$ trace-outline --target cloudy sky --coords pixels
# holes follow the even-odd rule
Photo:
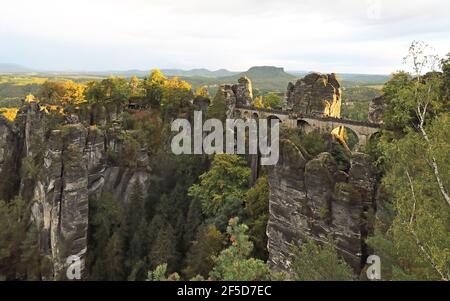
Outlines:
[[[33,68],[49,70],[112,70],[163,68],[198,68],[244,70],[256,65],[273,65],[283,67],[288,70],[312,70],[326,72],[387,73],[403,68],[401,62],[412,40],[422,40],[433,46],[441,57],[450,51],[450,0],[335,0],[331,1],[271,0],[43,0],[0,0],[0,63],[14,63]]]

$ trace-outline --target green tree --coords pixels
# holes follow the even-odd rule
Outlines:
[[[282,97],[272,91],[264,96],[263,101],[264,107],[273,109],[280,108],[281,108],[282,104]]]
[[[193,241],[191,248],[187,254],[186,263],[186,267],[183,271],[183,276],[184,274],[188,280],[196,275],[200,275],[206,277],[213,267],[214,263],[213,258],[219,254],[223,247],[225,242],[225,236],[213,225],[209,225],[201,228],[195,241]]]
[[[227,230],[231,244],[229,247],[221,251],[219,255],[214,257],[214,261],[215,265],[213,269],[209,274],[211,279],[216,280],[232,281],[233,280],[247,281],[268,280],[269,278],[269,272],[267,266],[263,261],[249,257],[253,249],[253,245],[246,233],[249,228],[244,224],[239,224],[239,218],[231,218]]]
[[[391,79],[387,82],[383,88],[383,92],[386,99],[386,110],[384,111],[383,120],[387,128],[392,129],[402,129],[410,125],[413,118],[414,105],[410,98],[413,88],[411,82],[411,77],[407,72],[401,71],[400,72],[393,74]]]
[[[33,223],[27,231],[25,238],[21,244],[20,249],[20,274],[24,276],[22,277],[27,280],[46,280],[51,279],[53,273],[52,268],[52,263],[50,258],[43,255],[39,247],[40,245],[39,238],[40,240],[40,233],[37,228]]]
[[[138,179],[136,180],[132,188],[132,192],[129,198],[126,211],[127,237],[128,244],[127,245],[127,253],[126,264],[132,275],[131,278],[135,279],[143,279],[146,268],[146,262],[145,257],[148,251],[147,249],[148,245],[147,225],[145,213],[145,205],[142,186]]]
[[[445,92],[442,88],[446,65],[442,66],[444,73],[433,71],[437,57],[428,54],[423,44],[414,41],[407,57],[410,62],[414,73],[406,84],[391,86],[388,92],[397,97],[390,97],[388,109],[397,110],[398,116],[388,115],[389,124],[399,126],[402,131],[382,131],[379,147],[385,168],[385,173],[382,183],[387,195],[378,206],[375,235],[368,239],[368,243],[382,259],[383,279],[422,280],[450,280],[450,255],[448,247],[450,243],[449,231],[450,227],[450,199],[448,193],[450,181],[448,170],[450,147],[448,136],[450,130],[448,118],[448,107]],[[433,70],[424,75],[423,70]],[[401,107],[408,108],[402,112]]]
[[[122,142],[120,150],[118,157],[119,164],[124,167],[136,168],[137,164],[138,153],[140,150],[140,143],[130,134],[126,133],[122,133],[119,137],[120,141]]]
[[[352,280],[353,275],[352,270],[338,255],[332,239],[322,245],[320,245],[310,238],[308,238],[301,243],[299,247],[294,247],[294,251],[295,257],[292,266],[295,280],[306,281],[316,281],[333,280],[337,281],[348,280]]]
[[[124,246],[123,235],[119,231],[115,231],[109,239],[105,249],[105,264],[103,268],[104,278],[101,278],[101,280],[114,281],[125,280],[124,253]]]
[[[218,119],[222,121],[225,121],[226,117],[227,106],[225,96],[222,92],[223,91],[219,90],[213,99],[211,104],[208,108],[207,114],[208,118],[214,118]]]
[[[167,263],[170,271],[173,271],[176,267],[177,262],[176,261],[178,256],[177,252],[176,243],[176,235],[173,228],[170,224],[166,222],[160,229],[157,234],[155,239],[154,239],[148,256],[151,267],[156,267],[161,264]]]
[[[113,104],[118,111],[121,106],[127,101],[131,93],[130,85],[128,81],[124,78],[120,77],[111,76],[107,78],[100,81],[91,81],[86,84],[85,94],[85,98],[92,104]]]
[[[167,264],[161,264],[156,267],[153,271],[149,271],[147,275],[147,281],[178,281],[180,278],[178,274],[174,273],[168,276],[166,276],[167,272]]]
[[[448,112],[434,120],[425,128],[430,140],[429,144],[417,132],[412,130],[402,138],[382,145],[386,168],[383,184],[389,194],[389,198],[379,206],[380,216],[384,213],[391,217],[386,220],[378,218],[376,226],[376,235],[367,241],[382,258],[384,270],[382,274],[384,279],[400,279],[429,280],[450,279],[450,238],[448,234],[450,229],[450,205],[446,202],[438,184],[431,162],[435,162],[440,170],[439,176],[444,188],[449,187],[450,181],[449,173],[444,171],[450,160],[450,144],[447,136],[450,131]]]
[[[42,84],[42,85],[37,95],[39,97],[45,101],[48,102],[52,103],[56,103],[60,102],[65,93],[64,83],[62,82],[51,81],[47,81]]]
[[[125,279],[124,254],[124,236],[125,220],[124,211],[119,201],[115,200],[110,194],[104,194],[98,199],[92,199],[89,203],[89,229],[87,255],[88,278],[92,280],[121,280]]]
[[[22,198],[18,197],[8,202],[0,201],[0,279],[5,280],[37,280],[48,279],[52,273],[51,264],[41,251],[39,239],[39,232],[35,225],[30,223],[30,208]]]
[[[21,242],[26,238],[26,230],[25,223],[28,216],[25,203],[21,198],[17,198],[9,202],[0,201],[0,278],[4,280],[9,279],[16,279],[16,275],[20,265],[20,252]]]
[[[443,74],[443,76],[441,88],[441,92],[444,102],[445,103],[447,107],[445,108],[448,110],[450,102],[450,53],[448,53],[446,57],[447,58],[442,59],[441,63],[441,67]]]
[[[133,184],[131,193],[128,200],[126,217],[127,223],[127,230],[131,233],[135,233],[139,228],[140,223],[141,225],[142,220],[145,220],[145,205],[143,193],[143,189],[142,185],[138,179]]]
[[[245,212],[246,217],[245,222],[249,228],[250,239],[254,244],[254,251],[253,253],[255,257],[266,261],[268,256],[267,249],[267,238],[266,231],[268,219],[269,207],[269,186],[267,176],[263,176],[258,179],[253,187],[246,193],[245,202]]]
[[[192,186],[189,190],[189,195],[194,199],[200,200],[202,207],[203,213],[209,217],[223,220],[223,218],[229,219],[231,214],[241,213],[238,210],[243,208],[242,204],[245,197],[245,192],[248,188],[250,174],[250,170],[246,165],[245,160],[236,155],[222,154],[218,154],[214,156],[210,169],[199,177],[200,183]]]
[[[203,220],[201,209],[201,204],[199,200],[192,200],[190,203],[186,218],[186,222],[184,226],[184,232],[183,241],[185,250],[189,249],[189,248],[194,240],[199,226],[200,226]]]

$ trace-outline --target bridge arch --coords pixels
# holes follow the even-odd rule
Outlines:
[[[281,120],[280,117],[279,117],[275,115],[268,115],[267,118],[269,120],[275,119],[278,120],[281,124]]]
[[[300,116],[296,114],[291,114],[284,111],[265,109],[258,109],[250,107],[242,107],[234,107],[235,118],[241,118],[246,120],[251,119],[267,118],[268,119],[277,119],[284,127],[293,128],[304,128],[306,132],[317,131],[330,133],[340,127],[345,127],[347,134],[347,139],[351,147],[358,150],[376,136],[379,131],[381,125],[372,123],[328,117],[309,115],[304,115]],[[357,141],[355,147],[353,141]]]
[[[296,123],[296,127],[302,131],[302,132],[307,133],[311,132],[313,128],[312,127],[308,122],[302,119],[297,119]]]
[[[271,125],[271,120],[278,120],[278,121],[281,126],[282,122],[282,121],[278,116],[274,115],[269,115],[267,116],[268,124],[270,127]]]
[[[335,127],[331,132],[332,135],[339,141],[347,146],[349,150],[353,151],[358,149],[360,146],[360,137],[357,132],[350,127],[344,126],[340,125],[342,126]]]
[[[368,144],[369,142],[379,140],[381,136],[381,132],[377,131],[378,132],[375,132],[369,135],[367,141]]]

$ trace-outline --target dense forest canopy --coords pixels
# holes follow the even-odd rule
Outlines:
[[[127,199],[118,199],[116,195],[105,193],[89,200],[89,217],[86,268],[86,280],[205,280],[273,280],[286,279],[309,280],[336,280],[365,279],[365,274],[357,275],[338,254],[332,236],[328,244],[320,244],[308,239],[293,247],[293,271],[290,275],[271,271],[266,263],[268,257],[266,229],[269,213],[269,185],[267,170],[262,169],[256,180],[252,180],[248,156],[222,154],[193,156],[171,154],[168,147],[171,136],[170,121],[179,117],[191,118],[198,99],[208,99],[211,103],[207,111],[208,117],[224,118],[226,104],[223,96],[199,85],[190,83],[189,78],[169,77],[159,70],[154,70],[144,78],[111,76],[106,78],[52,79],[0,76],[0,96],[5,117],[12,123],[18,111],[10,111],[21,104],[20,98],[27,96],[24,104],[37,103],[47,114],[46,134],[57,129],[63,130],[66,116],[77,115],[82,124],[107,134],[116,126],[115,121],[121,119],[121,129],[116,138],[120,143],[120,149],[107,148],[108,164],[119,167],[121,171],[138,168],[141,154],[145,153],[149,159],[145,167],[152,171],[146,183],[135,182]],[[352,86],[344,89],[343,118],[366,120],[370,100],[381,95],[386,99],[381,133],[366,146],[365,152],[370,155],[379,181],[378,195],[382,202],[375,220],[375,226],[367,241],[368,249],[382,258],[383,280],[450,280],[450,201],[449,197],[450,127],[449,118],[450,56],[442,59],[426,54],[427,48],[420,43],[412,43],[407,60],[414,71],[394,73],[383,87],[369,85]],[[30,222],[31,206],[29,193],[18,194],[18,188],[10,184],[19,173],[29,183],[34,181],[44,163],[43,152],[37,152],[21,161],[19,171],[5,165],[3,172],[14,176],[0,178],[0,280],[28,280],[51,279],[52,275],[50,258],[39,248],[38,229]],[[286,136],[311,156],[330,151],[343,171],[348,164],[348,152],[341,147],[327,144],[327,137],[316,133],[287,132]],[[254,107],[279,108],[283,100],[276,82],[254,93]],[[282,71],[282,78],[290,77]]]

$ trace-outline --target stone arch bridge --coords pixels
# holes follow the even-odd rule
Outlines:
[[[281,125],[291,128],[301,128],[307,133],[314,130],[331,132],[337,128],[343,127],[351,129],[357,136],[358,140],[357,149],[366,144],[372,136],[380,130],[380,125],[375,123],[357,121],[331,117],[312,115],[306,115],[299,113],[292,113],[280,110],[258,109],[252,107],[238,106],[233,110],[236,117],[247,119],[254,118],[269,118],[267,119],[275,118],[281,121]]]

